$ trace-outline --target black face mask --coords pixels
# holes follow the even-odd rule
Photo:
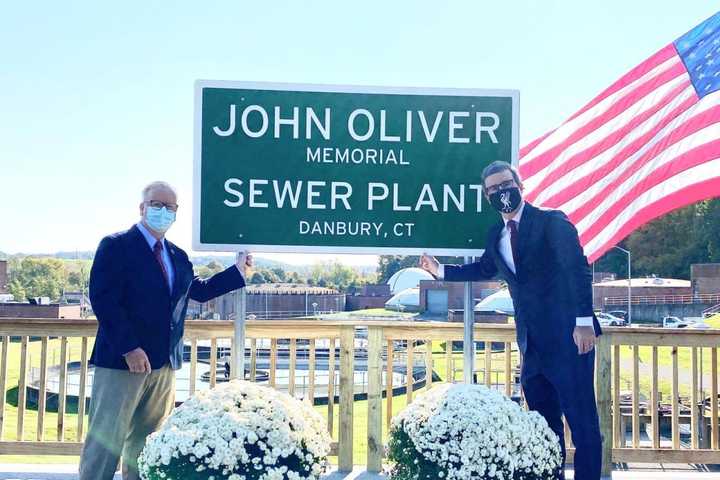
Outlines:
[[[510,213],[516,210],[519,206],[522,200],[520,190],[517,186],[499,190],[489,195],[490,202],[493,207],[500,212],[505,213]]]

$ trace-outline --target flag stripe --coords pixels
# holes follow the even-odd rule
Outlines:
[[[648,107],[642,112],[636,112],[632,109],[617,119],[619,126],[612,123],[587,135],[583,142],[579,142],[565,150],[553,164],[557,162],[557,167],[548,174],[540,176],[541,180],[537,186],[530,186],[528,196],[531,202],[536,200],[542,203],[556,191],[549,189],[554,183],[556,189],[565,183],[556,181],[561,177],[570,174],[573,178],[577,178],[575,169],[604,152],[612,151],[612,147],[617,147],[618,143],[633,132],[648,119],[657,116],[661,120],[667,114],[662,110],[669,105],[679,102],[684,98],[691,97],[693,103],[697,98],[687,75],[680,84],[668,92],[656,92],[665,95],[657,102],[648,101],[641,107]],[[604,137],[596,142],[594,137]],[[655,115],[660,111],[661,115]],[[610,133],[605,132],[611,129]]]
[[[657,165],[660,157],[665,154],[671,148],[680,148],[690,143],[689,149],[695,146],[691,143],[702,137],[702,131],[715,122],[720,121],[720,106],[716,106],[686,121],[683,125],[681,130],[668,130],[669,134],[658,136],[654,141],[646,143],[640,151],[620,168],[616,166],[611,173],[606,175],[592,185],[581,195],[572,199],[559,207],[575,222],[583,221],[618,190],[625,183],[643,169],[648,169],[647,165]]]
[[[712,164],[715,169],[715,174],[705,180],[688,185],[664,196],[656,196],[656,200],[647,203],[637,210],[628,210],[620,225],[611,225],[606,235],[597,238],[595,243],[585,246],[585,252],[590,262],[594,262],[614,245],[638,228],[650,221],[678,208],[703,200],[716,197],[720,188],[720,163],[715,159]]]
[[[612,200],[603,203],[613,205],[609,208],[598,208],[594,218],[590,216],[583,218],[582,222],[578,222],[577,227],[580,232],[580,239],[583,244],[587,244],[604,230],[627,206],[631,204],[645,192],[670,179],[679,176],[697,166],[705,163],[708,157],[720,151],[720,140],[715,140],[673,157],[672,161],[659,166],[646,176],[630,182],[626,189],[619,190],[612,195]]]
[[[617,168],[639,151],[672,121],[676,117],[697,102],[697,98],[692,91],[688,98],[678,96],[679,106],[674,102],[666,107],[670,113],[662,111],[647,121],[645,125],[639,127],[609,149],[576,168],[563,178],[556,178],[556,183],[549,185],[545,191],[550,198],[544,199],[545,195],[539,195],[539,202],[547,207],[556,208],[574,199],[593,202],[594,198],[586,199],[594,192],[602,192],[600,188],[592,188],[602,186],[602,182],[606,183],[610,177],[614,178],[618,173]],[[568,182],[566,188],[564,182]]]
[[[675,118],[650,139],[644,142],[639,150],[618,165],[613,165],[610,173],[598,179],[579,196],[570,199],[558,208],[581,219],[594,208],[594,199],[606,196],[612,192],[610,184],[637,163],[640,167],[646,162],[650,160],[667,146],[678,142],[685,136],[694,134],[699,130],[712,123],[718,114],[716,105],[712,102],[698,102],[685,112]],[[711,114],[705,114],[709,110],[713,110]]]
[[[606,98],[643,77],[651,71],[658,65],[660,65],[677,55],[677,51],[673,44],[670,44],[660,50],[636,67],[631,70],[617,81],[598,95],[591,101],[572,116],[571,115],[570,120],[576,117]]]
[[[523,175],[528,176],[534,175],[546,167],[555,156],[570,144],[582,138],[582,133],[593,129],[598,126],[597,118],[604,123],[619,114],[626,108],[656,89],[679,76],[688,74],[679,58],[676,57],[659,66],[647,78],[638,79],[639,85],[632,84],[608,97],[587,111],[573,119],[566,122],[524,157],[523,168]]]

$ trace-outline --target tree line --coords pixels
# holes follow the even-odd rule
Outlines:
[[[700,202],[669,213],[637,230],[618,245],[632,252],[632,273],[634,277],[654,275],[671,278],[690,279],[690,265],[694,263],[720,263],[720,198]],[[29,297],[48,297],[54,301],[58,300],[64,291],[86,291],[92,260],[25,256],[10,256],[0,253],[0,258],[8,259],[8,291],[20,302]],[[419,256],[380,255],[375,275],[364,273],[358,269],[336,262],[324,262],[296,271],[276,266],[270,267],[255,267],[248,282],[252,284],[275,283],[292,283],[326,287],[351,292],[365,284],[384,283],[396,272],[403,268],[417,266]],[[627,276],[627,256],[614,248],[596,262],[594,270],[616,274],[620,278]],[[197,276],[207,277],[225,268],[222,263],[212,260],[195,268]],[[455,257],[441,257],[442,263],[462,263],[464,259]]]

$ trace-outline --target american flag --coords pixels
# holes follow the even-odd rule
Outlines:
[[[535,205],[563,210],[577,227],[581,242],[590,261],[594,261],[640,226],[670,211],[701,200],[720,196],[720,12],[714,15],[649,58],[617,81],[557,128],[520,149],[520,172],[524,180],[525,198]]]

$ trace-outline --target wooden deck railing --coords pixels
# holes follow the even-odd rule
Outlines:
[[[246,377],[262,382],[314,403],[325,415],[340,468],[346,470],[356,463],[366,463],[369,471],[380,471],[385,439],[392,415],[413,400],[419,389],[431,388],[435,377],[452,382],[462,379],[462,352],[453,350],[453,342],[462,342],[463,324],[439,322],[417,322],[298,320],[247,321]],[[604,448],[604,471],[609,472],[612,462],[655,462],[720,463],[717,401],[704,402],[706,396],[718,399],[717,369],[720,331],[607,327],[597,346],[596,390]],[[6,393],[0,396],[0,454],[79,454],[86,429],[86,406],[84,400],[89,377],[88,356],[97,326],[94,320],[3,319],[0,323],[0,389]],[[225,362],[231,365],[233,326],[229,321],[187,321],[186,332],[189,354],[186,395],[225,380]],[[517,383],[520,362],[513,325],[475,325],[475,340],[483,343],[476,354],[475,380],[521,401],[522,394]],[[366,458],[353,458],[354,446],[366,451]],[[354,435],[354,431],[365,427],[367,435]],[[199,375],[208,365],[207,381]]]

